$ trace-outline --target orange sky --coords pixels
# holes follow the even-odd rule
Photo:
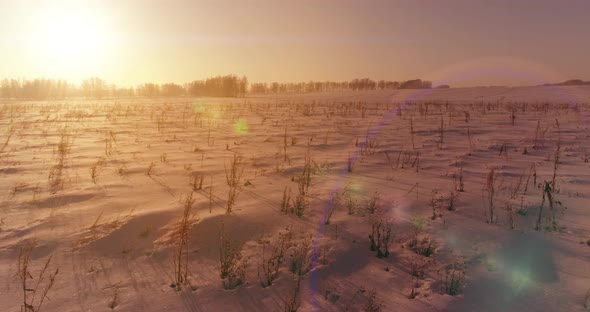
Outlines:
[[[179,0],[175,1],[135,0],[118,1],[112,0],[79,1],[67,0],[0,0],[0,78],[61,78],[75,81],[98,75],[112,84],[133,85],[145,82],[183,82],[215,75],[232,73],[249,76],[250,81],[269,81],[349,80],[360,76],[378,79],[403,80],[418,78],[433,80],[435,84],[448,83],[455,86],[492,85],[528,85],[574,78],[590,80],[590,18],[590,1],[582,0],[549,1],[545,0],[500,0],[480,1],[462,0],[432,1],[412,0],[397,1],[310,0],[287,1],[241,0]]]

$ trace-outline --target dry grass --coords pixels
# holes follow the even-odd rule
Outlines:
[[[93,164],[90,168],[90,173],[92,181],[95,184],[97,184],[101,169],[104,163],[104,159],[103,158],[99,158],[96,163]]]
[[[535,230],[539,231],[543,228],[548,231],[556,231],[559,229],[557,220],[558,214],[562,213],[567,208],[559,201],[555,199],[555,195],[554,188],[552,182],[544,181],[542,189],[542,193],[543,195],[538,217],[536,223]],[[549,205],[549,215],[544,218],[543,211],[546,201]]]
[[[290,293],[288,298],[284,300],[284,304],[283,311],[286,312],[297,312],[300,306],[300,302],[299,304],[300,298],[300,287],[301,279],[297,277],[295,284],[291,293]]]
[[[291,204],[291,191],[290,187],[286,186],[285,186],[281,203],[281,212],[286,213],[284,214],[295,212],[293,211],[293,207]]]
[[[330,224],[330,220],[333,214],[337,207],[341,205],[341,193],[336,192],[332,192],[327,203],[327,210],[325,211],[324,222],[325,226]]]
[[[64,181],[64,172],[66,159],[71,149],[72,141],[69,136],[67,126],[59,130],[60,134],[60,140],[54,152],[57,157],[56,162],[57,163],[50,167],[48,177],[49,187],[52,192],[55,192],[63,187]]]
[[[493,224],[497,223],[498,219],[497,215],[495,213],[495,209],[497,193],[497,176],[495,168],[491,168],[488,172],[486,177],[486,181],[482,193],[484,198],[483,203],[484,210],[484,214],[487,223]]]
[[[291,256],[290,260],[289,270],[295,275],[301,276],[307,273],[311,269],[312,263],[312,243],[313,243],[311,235],[305,238],[296,245]]]
[[[152,161],[148,166],[147,170],[146,171],[146,175],[150,177],[155,174],[155,171],[156,163]]]
[[[235,217],[240,218],[251,212],[246,208],[263,209],[260,213],[272,212],[272,207],[277,207],[278,203],[273,203],[273,194],[264,194],[269,189],[276,191],[277,179],[284,179],[285,186],[280,207],[283,213],[292,213],[305,219],[293,221],[304,225],[318,224],[317,221],[326,225],[325,240],[333,239],[331,247],[338,251],[334,255],[339,255],[342,247],[350,247],[346,244],[358,240],[358,237],[351,237],[351,230],[357,235],[356,226],[362,224],[361,233],[369,234],[369,224],[365,223],[369,214],[369,220],[378,219],[381,212],[378,192],[371,197],[373,189],[385,187],[392,192],[387,197],[396,197],[409,189],[409,194],[416,190],[416,205],[406,206],[406,202],[400,202],[400,208],[409,209],[402,211],[429,217],[430,207],[428,206],[428,188],[441,186],[441,191],[431,198],[433,219],[439,219],[448,210],[457,211],[448,215],[463,220],[468,208],[473,207],[473,194],[468,192],[485,184],[483,193],[487,223],[498,223],[498,216],[504,222],[504,217],[511,228],[516,228],[525,218],[520,218],[518,211],[526,212],[525,203],[538,208],[535,162],[539,166],[539,174],[549,182],[539,181],[542,187],[539,188],[543,196],[542,208],[539,216],[543,222],[538,229],[558,229],[554,212],[559,212],[559,205],[555,197],[560,197],[556,184],[563,183],[564,195],[575,197],[576,190],[571,191],[569,188],[572,184],[566,174],[572,173],[571,160],[574,159],[577,165],[580,165],[580,156],[586,152],[585,146],[572,146],[573,136],[564,130],[569,120],[563,115],[563,141],[558,142],[557,150],[552,147],[542,150],[545,121],[541,119],[540,123],[526,118],[531,118],[519,115],[519,125],[531,121],[528,142],[529,155],[521,155],[512,151],[518,146],[514,136],[509,136],[498,145],[496,139],[491,143],[487,131],[490,123],[497,123],[497,117],[492,111],[499,109],[492,103],[491,108],[484,108],[488,115],[483,121],[474,118],[470,131],[468,124],[458,129],[452,127],[458,120],[452,115],[452,111],[444,111],[445,107],[439,103],[421,105],[426,117],[417,117],[418,106],[403,111],[406,123],[387,125],[388,128],[380,132],[380,141],[368,135],[363,137],[367,122],[353,119],[357,111],[372,117],[377,117],[381,110],[375,105],[375,109],[355,105],[348,106],[336,103],[315,108],[323,109],[327,117],[325,120],[319,120],[321,116],[309,116],[313,114],[313,105],[298,105],[297,112],[306,112],[310,124],[307,121],[294,121],[288,129],[284,125],[285,116],[277,117],[277,112],[291,115],[296,105],[283,106],[280,100],[274,107],[275,111],[270,111],[273,106],[257,107],[256,105],[251,105],[255,110],[271,112],[263,112],[265,121],[275,135],[267,134],[269,144],[262,144],[261,132],[269,130],[269,128],[255,129],[253,126],[251,136],[261,139],[254,140],[230,134],[226,136],[222,132],[231,120],[238,120],[241,111],[231,111],[230,105],[220,104],[220,108],[215,108],[215,114],[208,112],[198,114],[220,115],[209,119],[209,129],[207,130],[207,116],[192,115],[190,104],[186,125],[183,116],[183,128],[193,132],[183,133],[171,104],[161,108],[166,111],[161,114],[159,108],[153,108],[155,121],[158,118],[160,135],[156,133],[156,129],[152,130],[147,137],[142,133],[141,117],[133,121],[133,113],[130,113],[130,122],[136,122],[137,141],[134,143],[126,135],[129,129],[117,128],[123,126],[125,107],[110,110],[107,117],[109,122],[115,123],[90,133],[84,132],[83,144],[72,147],[72,141],[67,129],[62,129],[60,136],[55,136],[50,127],[26,128],[23,124],[22,129],[34,130],[45,134],[45,142],[49,143],[49,156],[52,147],[55,147],[53,159],[48,157],[45,160],[40,152],[37,156],[46,172],[50,168],[50,184],[57,187],[69,178],[74,188],[64,195],[63,204],[70,204],[68,201],[89,200],[80,204],[89,204],[94,207],[97,198],[125,195],[118,186],[123,182],[129,182],[129,200],[140,192],[131,188],[139,188],[146,192],[154,191],[153,198],[159,198],[157,204],[163,204],[151,183],[143,184],[136,183],[144,173],[155,180],[161,176],[175,191],[187,189],[187,184],[193,192],[187,197],[181,218],[173,225],[178,233],[173,242],[175,247],[165,251],[174,259],[174,287],[180,288],[192,274],[189,272],[189,255],[191,259],[196,256],[189,248],[193,244],[187,234],[193,222],[190,221],[194,209],[187,208],[186,201],[193,202],[197,195],[209,196],[209,212],[212,213],[212,206],[216,203],[222,208],[217,212],[237,212]],[[403,237],[394,244],[392,237],[398,238],[398,234],[393,234],[391,223],[382,219],[372,222],[369,238],[371,240],[371,247],[378,257],[397,256],[398,251],[403,264],[403,259],[411,259],[405,264],[405,269],[418,279],[425,277],[428,263],[436,263],[447,256],[448,249],[444,248],[446,237],[438,236],[439,222],[433,222],[428,233],[420,229],[411,234],[409,242]],[[265,288],[273,283],[281,284],[289,274],[288,270],[296,276],[299,285],[299,276],[304,275],[312,269],[310,261],[318,260],[318,263],[325,263],[313,253],[311,240],[296,241],[297,245],[288,243],[282,238],[264,247],[259,268],[259,279]],[[245,281],[245,255],[251,251],[260,254],[259,246],[252,250],[251,241],[245,242],[244,252],[227,234],[220,235],[220,274],[225,288],[233,288]],[[22,164],[15,164],[21,161],[19,153],[24,145],[16,139],[28,135],[27,131],[20,132],[20,124],[17,131],[12,130],[13,135],[10,132],[3,147],[1,143],[5,141],[3,135],[0,145],[2,147],[2,164],[7,166],[5,177],[11,178],[19,175],[19,171],[28,174],[25,167],[27,160],[22,160]],[[328,170],[321,163],[339,164],[342,170],[356,171],[353,177],[349,175],[345,178],[359,179],[359,186],[352,194],[335,192],[326,194],[338,173]],[[442,270],[443,293],[456,293],[461,288],[456,286],[461,283],[461,270],[452,266]],[[120,222],[104,223],[102,213],[95,220],[89,220],[88,225],[95,241],[97,237],[109,238],[108,235]],[[482,179],[473,178],[478,170],[472,165],[486,159],[503,164],[502,172],[493,169]],[[113,166],[113,170],[122,165],[129,179],[125,181],[108,181],[104,169],[101,176],[101,168],[106,169],[110,167],[102,167],[104,161]],[[140,225],[131,234],[134,239],[144,239],[139,241],[142,245],[151,243],[145,239],[156,239],[159,234],[151,228]],[[492,148],[477,150],[477,157],[464,157],[466,138],[463,138],[463,144],[455,144],[454,140],[467,131],[470,151],[474,149],[473,142],[477,142],[477,146],[488,146],[486,144],[494,144]],[[9,180],[7,185],[12,196],[16,196],[9,202],[19,204],[16,201],[25,197],[21,196],[20,191],[29,192],[31,189],[16,183],[18,180]],[[119,298],[129,299],[126,293],[113,293],[113,298],[109,301],[110,292],[104,296],[102,305],[108,305],[110,309],[123,308],[118,303]],[[362,164],[355,167],[356,159],[349,157],[348,164],[344,164],[347,151],[353,149],[354,139],[357,136],[361,139],[358,159]],[[196,144],[204,145],[204,137],[209,130],[208,144],[211,146],[213,139],[223,140],[215,149],[206,146],[197,150],[201,155],[190,154],[189,148]],[[293,294],[285,303],[286,310],[296,310],[301,299],[300,289],[293,290]],[[256,166],[252,160],[252,165],[256,169],[255,177],[251,179],[247,175],[243,177],[245,162],[250,165],[250,158],[259,160]],[[236,199],[241,191],[251,193],[243,209],[236,209]],[[47,115],[51,125],[59,126],[59,116],[64,113],[49,109]],[[380,142],[385,150],[383,152],[388,161],[379,156],[380,159],[371,159],[367,156],[379,149]],[[7,215],[6,220],[10,224],[6,231],[19,231],[22,227],[12,223],[20,221]],[[531,150],[533,122],[538,125],[538,140],[535,143],[536,150]],[[333,128],[327,131],[324,128],[311,129],[317,122],[333,122]],[[102,191],[96,188],[85,188],[91,185],[88,180],[88,166],[90,165],[90,177],[94,184],[106,184]],[[53,205],[52,194],[48,194],[38,205],[42,207]],[[274,227],[293,219],[293,216],[276,215],[277,221]],[[510,164],[497,157],[499,147],[501,145],[501,156],[507,156],[507,150],[510,146]],[[228,159],[225,165],[225,182],[221,168],[223,160],[219,160],[219,155],[227,155]],[[291,164],[290,156],[293,160],[306,158],[302,173],[301,162],[298,167]],[[387,263],[395,272],[401,267],[386,260],[375,260],[376,263]],[[183,161],[194,162],[179,174],[179,162]],[[276,175],[271,173],[275,161],[282,166],[281,173]],[[102,111],[109,106],[96,105],[94,109],[97,116],[103,116]],[[414,286],[411,293],[415,296],[418,291],[422,292],[431,287]],[[509,178],[515,173],[513,167],[527,166],[521,175],[522,167],[515,179]],[[117,157],[129,157],[130,167],[128,171],[124,165],[124,159],[112,159],[116,155]],[[344,212],[337,211],[343,205],[350,215],[359,214],[361,217],[346,217]],[[454,167],[446,157],[449,155],[459,155]],[[271,149],[278,150],[273,160],[272,153],[266,150],[255,150],[258,148],[270,147]],[[382,169],[387,169],[388,176],[381,180],[392,185],[379,184],[379,179],[383,178]],[[213,194],[213,174],[221,174],[215,178],[219,183],[214,188],[219,194]],[[146,153],[133,148],[142,148],[151,143],[151,151]],[[539,160],[547,154],[552,154],[547,158],[554,161],[546,164]],[[419,175],[409,171],[419,170],[421,160],[429,166],[423,166]],[[310,150],[321,159],[315,163],[309,155]],[[204,185],[204,173],[210,175],[210,185]],[[198,167],[198,158],[201,158],[201,168],[198,170],[203,173],[195,173],[193,167]],[[206,150],[211,155],[203,166],[203,155]],[[99,142],[99,146],[92,151],[88,142]],[[502,187],[502,180],[513,182],[509,188]],[[120,134],[116,138],[113,132],[104,129],[118,129]],[[404,282],[403,295],[407,295],[408,285]],[[449,173],[454,174],[455,185],[452,185]],[[476,131],[477,138],[472,141],[471,131]],[[555,177],[563,170],[564,180]],[[458,162],[465,161],[465,173]],[[297,185],[297,191],[291,192],[292,183]],[[246,188],[245,181],[257,184]],[[440,117],[440,140],[438,136],[438,122]],[[189,156],[176,153],[183,149]],[[296,146],[296,134],[302,142]],[[443,139],[446,152],[439,152],[438,149],[443,148]],[[201,133],[194,135],[201,123]],[[88,139],[91,133],[96,133],[96,138]],[[229,150],[237,152],[230,154],[224,150],[227,146]],[[363,310],[359,300],[356,310]],[[96,216],[102,207],[90,214]],[[441,116],[449,116],[449,121],[444,121]],[[437,161],[430,163],[431,158],[439,157]],[[192,125],[190,121],[194,116],[196,125]],[[229,188],[228,194],[223,183],[226,182]],[[275,194],[274,200],[279,200],[280,194]],[[435,255],[435,245],[441,244]],[[510,195],[510,199],[506,201],[503,195]],[[90,156],[98,149],[98,156]],[[29,279],[28,284],[33,284],[36,280]],[[551,142],[555,142],[552,129]],[[397,169],[407,169],[408,172],[397,171]],[[386,202],[382,201],[381,206],[386,208]],[[563,142],[564,149],[560,150],[560,143]],[[531,204],[531,198],[536,197],[536,201]],[[211,281],[201,281],[204,286]],[[78,189],[87,193],[77,194]],[[333,146],[327,146],[328,138]],[[518,201],[521,203],[521,210],[518,210]],[[399,249],[398,243],[407,249]],[[81,189],[78,180],[87,185],[82,185]],[[14,160],[3,157],[12,158],[12,153],[15,154]],[[464,186],[469,187],[464,195]],[[3,226],[4,219],[0,220],[0,226]],[[91,118],[92,114],[80,118]],[[412,150],[408,150],[411,139]],[[553,178],[551,174],[551,165],[553,165]],[[115,147],[122,149],[118,154]],[[396,170],[395,174],[386,167]],[[250,287],[237,292],[248,291]],[[292,182],[287,182],[293,174]],[[48,193],[44,185],[42,191]],[[536,215],[529,221],[534,222]],[[227,194],[227,206],[224,205]],[[341,238],[337,238],[339,229]],[[288,107],[288,112],[281,111]],[[502,118],[507,118],[503,111]],[[507,127],[508,120],[503,120]],[[560,163],[561,156],[565,163]],[[311,182],[312,174],[316,175]],[[105,211],[105,219],[109,221]],[[466,111],[466,121],[469,119]],[[80,169],[80,164],[86,164]],[[33,222],[43,222],[35,219]],[[437,268],[432,268],[432,274]],[[285,298],[290,292],[285,292]],[[148,136],[155,133],[153,138]],[[462,124],[462,115],[459,116]],[[476,125],[485,125],[479,128]],[[389,249],[388,246],[397,246]],[[424,126],[425,121],[429,127]],[[42,281],[47,282],[47,277]],[[406,282],[410,277],[406,276]],[[39,295],[35,299],[37,303]]]
[[[194,192],[202,189],[203,185],[204,178],[204,174],[200,173],[192,173],[190,174],[189,175],[189,184]]]
[[[220,270],[220,276],[223,280],[223,287],[226,289],[233,289],[242,284],[245,280],[245,270],[246,260],[242,255],[242,248],[233,240],[229,236],[225,231],[223,221],[221,221],[220,226],[219,252]]]
[[[116,308],[119,305],[120,301],[119,292],[118,287],[115,287],[113,291],[112,295],[108,302],[108,307],[112,310]]]
[[[376,290],[370,290],[366,295],[367,300],[363,310],[365,312],[381,312],[384,306],[379,302],[377,298],[377,294]]]
[[[8,145],[10,141],[11,138],[15,132],[15,128],[14,127],[10,127],[7,131],[6,138],[0,149],[0,153],[2,153]]]
[[[358,209],[358,204],[356,200],[356,199],[353,198],[351,194],[347,194],[346,196],[346,200],[345,205],[347,209],[349,215],[351,215],[355,214],[357,209]]]
[[[225,173],[226,177],[226,182],[229,187],[228,194],[228,198],[226,204],[226,213],[231,213],[236,201],[237,197],[240,192],[239,185],[241,180],[244,169],[242,163],[242,158],[235,153],[234,156],[230,164],[229,168],[224,164]]]
[[[271,251],[268,257],[266,255],[266,245],[262,245],[262,250],[261,257],[258,269],[258,275],[262,288],[267,287],[271,285],[277,277],[281,266],[285,259],[286,254],[285,254],[288,247],[289,233],[284,234],[279,232],[279,237],[275,244],[270,247]]]
[[[371,197],[369,199],[366,205],[366,209],[369,214],[375,214],[377,211],[379,207],[380,199],[380,193],[377,191],[375,191]]]
[[[32,282],[35,278],[31,272],[31,259],[33,250],[36,245],[36,241],[34,239],[33,241],[22,243],[19,249],[18,264],[17,268],[18,270],[17,274],[21,283],[23,294],[23,302],[21,306],[21,311],[28,312],[39,312],[45,300],[48,299],[48,292],[54,285],[56,277],[59,272],[59,267],[52,273],[48,270],[53,256],[48,257],[42,270],[41,270],[36,278],[36,282]],[[31,280],[32,284],[28,284],[29,280]],[[49,279],[45,282],[44,284],[45,279]]]
[[[370,248],[371,250],[376,252],[378,258],[386,258],[390,255],[389,248],[393,239],[392,232],[393,227],[393,223],[388,220],[379,219],[372,222],[371,229],[371,234],[369,235],[370,243],[371,243]]]
[[[301,175],[297,181],[297,194],[291,205],[287,207],[290,208],[288,211],[293,213],[299,217],[303,217],[304,213],[308,210],[310,204],[307,195],[309,188],[311,184],[311,158],[307,155],[305,159],[304,169]],[[290,189],[289,194],[287,198],[290,198]]]
[[[425,257],[429,257],[433,255],[435,251],[436,247],[432,239],[427,235],[422,234],[426,225],[427,225],[428,220],[424,218],[418,217],[412,220],[413,228],[411,232],[409,240],[406,244],[407,248],[417,254]]]
[[[242,165],[242,159],[240,155],[234,154],[233,158],[230,162],[229,168],[224,164],[225,173],[226,177],[226,182],[229,187],[238,187],[241,180],[244,169]]]
[[[350,173],[352,173],[354,168],[356,164],[357,158],[352,156],[349,152],[349,154],[347,160],[347,171]]]
[[[461,291],[464,286],[465,272],[465,264],[462,258],[457,258],[454,262],[445,266],[439,270],[441,287],[441,292],[453,296],[458,295]]]
[[[192,212],[192,207],[195,202],[192,191],[183,199],[183,212],[180,220],[175,230],[173,237],[174,237],[175,249],[173,257],[174,267],[174,284],[172,285],[175,289],[180,290],[182,285],[188,284],[188,269],[189,253],[188,251],[190,239],[190,230],[195,221],[194,215]]]

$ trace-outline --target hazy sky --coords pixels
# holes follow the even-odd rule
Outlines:
[[[109,82],[124,85],[133,85],[144,82],[185,82],[214,75],[234,73],[248,76],[251,81],[272,81],[347,80],[358,77],[397,80],[420,78],[432,80],[436,84],[448,83],[454,86],[489,85],[527,85],[573,78],[590,80],[590,1],[586,0],[398,0],[292,0],[171,0],[163,1],[141,0],[50,1],[16,0],[0,0],[0,77],[83,79],[92,76],[100,76]]]

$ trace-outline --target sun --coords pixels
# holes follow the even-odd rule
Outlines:
[[[110,32],[108,28],[108,23],[100,18],[100,14],[88,8],[69,6],[48,7],[39,12],[35,19],[32,32],[31,48],[35,55],[44,62],[47,67],[62,73],[66,76],[70,76],[75,71],[86,71],[95,69],[106,62]]]

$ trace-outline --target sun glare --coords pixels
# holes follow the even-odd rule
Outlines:
[[[100,20],[99,15],[89,9],[70,7],[52,7],[39,12],[35,22],[31,40],[32,50],[37,56],[44,60],[49,67],[62,71],[66,76],[76,71],[95,70],[97,66],[106,62],[107,52],[106,46],[109,38],[108,23]]]

